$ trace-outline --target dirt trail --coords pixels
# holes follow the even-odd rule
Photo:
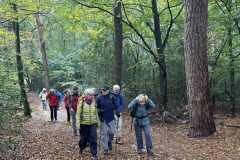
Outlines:
[[[223,126],[217,126],[218,132],[211,137],[200,139],[191,139],[186,137],[188,126],[186,125],[174,125],[162,126],[156,123],[152,125],[154,147],[155,159],[158,160],[194,160],[192,159],[201,160],[240,160],[240,130],[233,128],[227,128]],[[23,139],[18,148],[17,154],[15,159],[28,160],[75,160],[79,159],[78,146],[79,137],[73,136],[71,126],[66,123],[66,114],[63,106],[58,112],[58,122],[54,123],[50,122],[49,111],[42,111],[37,95],[32,93],[28,95],[32,107],[34,107],[35,112],[32,113],[32,118],[25,123],[22,131]],[[135,149],[135,140],[134,131],[130,129],[131,119],[126,115],[124,115],[123,138],[123,145],[117,145],[117,152],[115,152],[116,145],[113,145],[113,150],[110,157],[107,159],[128,160],[134,160],[139,159]],[[240,118],[232,119],[226,118],[223,123],[231,123],[240,124]],[[90,156],[88,148],[84,153],[84,160],[88,160]],[[102,148],[97,148],[101,159],[103,159]]]

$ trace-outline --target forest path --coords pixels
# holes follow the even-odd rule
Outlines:
[[[235,128],[228,128],[218,125],[217,128],[217,133],[207,138],[195,139],[187,138],[186,134],[188,129],[188,125],[173,125],[163,126],[156,122],[152,122],[152,128],[154,148],[155,158],[157,160],[190,160],[194,159],[199,160],[209,160],[213,159],[222,160],[240,160],[240,130]],[[62,106],[58,112],[58,120],[56,123],[50,122],[50,115],[49,111],[43,111],[40,106],[40,103],[36,94],[32,93],[28,94],[30,103],[34,111],[32,114],[32,118],[25,122],[22,131],[23,138],[17,149],[16,159],[27,160],[79,160],[78,147],[79,136],[74,136],[70,125],[66,123],[66,112]],[[123,136],[122,140],[123,144],[117,146],[117,151],[115,151],[116,147],[114,143],[112,153],[108,158],[109,160],[113,159],[122,160],[135,160],[139,159],[135,149],[135,141],[134,130],[131,131],[131,119],[126,113],[124,117]],[[240,118],[233,119],[228,118],[224,119],[224,123],[240,124]],[[90,159],[89,147],[84,152],[84,160]],[[102,160],[104,159],[103,157],[102,148],[98,148],[98,154]],[[147,159],[144,157],[140,159]]]

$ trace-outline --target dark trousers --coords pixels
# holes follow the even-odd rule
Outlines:
[[[57,119],[57,106],[52,106],[51,105],[50,110],[51,121],[53,121],[53,117],[56,121]]]
[[[67,106],[66,108],[67,114],[67,121],[70,122],[70,107]]]
[[[79,144],[80,152],[82,152],[86,147],[88,142],[90,145],[90,151],[93,156],[96,155],[97,155],[97,126],[96,124],[90,125],[82,125],[81,123],[80,127],[80,131],[79,129],[80,135],[80,139]]]

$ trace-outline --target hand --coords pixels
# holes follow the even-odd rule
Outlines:
[[[148,96],[146,95],[144,96],[146,103],[148,100]]]
[[[101,112],[98,112],[98,115],[100,122],[103,122],[103,117]]]
[[[116,116],[119,118],[121,116],[120,112],[116,112]]]

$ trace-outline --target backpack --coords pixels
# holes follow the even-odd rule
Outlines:
[[[78,101],[79,99],[78,95],[72,95],[71,98],[71,107],[73,108],[77,107]]]

